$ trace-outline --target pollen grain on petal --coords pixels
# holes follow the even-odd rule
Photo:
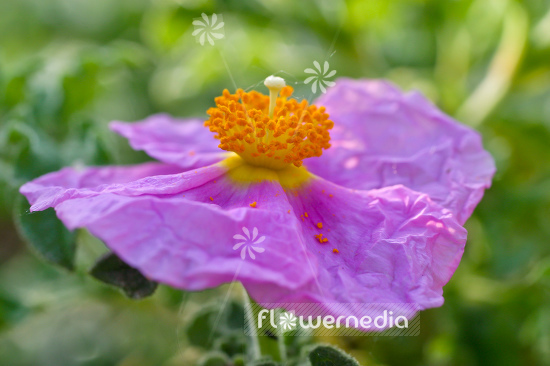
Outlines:
[[[323,227],[323,226],[322,222],[319,222],[316,224],[319,229],[322,229]]]
[[[255,208],[256,208],[257,204],[257,203],[255,200],[254,202],[249,204],[250,207]]]
[[[337,254],[338,252],[339,254],[339,250],[335,248],[333,249],[333,253]]]

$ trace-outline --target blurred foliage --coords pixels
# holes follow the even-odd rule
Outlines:
[[[0,0],[0,264],[0,365],[140,365],[241,364],[243,359],[236,350],[242,342],[217,333],[214,353],[206,353],[194,336],[186,337],[181,328],[194,322],[188,315],[223,297],[225,288],[190,295],[161,286],[152,298],[135,303],[86,274],[105,247],[85,233],[77,234],[78,251],[62,254],[76,257],[74,275],[41,262],[26,250],[16,232],[14,221],[33,227],[33,217],[14,206],[18,187],[27,180],[68,165],[128,164],[146,160],[145,154],[132,152],[124,141],[109,132],[106,124],[112,120],[137,120],[161,110],[178,116],[205,116],[205,111],[222,89],[249,88],[259,85],[268,74],[278,73],[294,85],[298,96],[312,99],[303,70],[316,61],[328,60],[338,76],[388,78],[406,89],[419,89],[448,113],[478,129],[499,167],[494,183],[467,224],[469,240],[461,265],[445,290],[446,305],[421,313],[421,337],[365,337],[317,338],[340,347],[365,365],[550,365],[550,91],[550,5],[547,0],[349,0],[345,1],[223,0]],[[192,20],[203,12],[223,14],[225,37],[213,46],[201,46],[192,35]]]

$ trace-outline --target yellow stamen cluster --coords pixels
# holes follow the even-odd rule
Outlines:
[[[280,91],[280,97],[276,98],[276,102],[273,112],[273,117],[269,116],[270,97],[255,91],[246,92],[239,88],[235,94],[230,94],[229,90],[224,90],[222,96],[215,98],[216,107],[208,109],[207,114],[211,117],[203,124],[216,134],[215,138],[220,140],[219,147],[224,150],[236,152],[249,164],[266,167],[273,169],[280,169],[292,164],[298,167],[302,165],[302,159],[322,155],[322,150],[330,147],[330,138],[329,131],[334,125],[323,107],[308,104],[306,100],[298,101],[290,98],[294,88],[285,85]]]

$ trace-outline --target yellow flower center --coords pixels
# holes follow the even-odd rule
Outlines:
[[[248,93],[239,88],[235,94],[230,94],[229,90],[224,90],[222,96],[215,98],[216,107],[208,109],[207,114],[211,117],[203,124],[216,134],[215,138],[220,140],[219,147],[224,150],[236,152],[247,164],[278,170],[286,168],[292,164],[297,167],[302,166],[302,160],[311,157],[322,155],[322,150],[330,147],[330,136],[329,131],[334,125],[323,107],[308,104],[306,100],[299,102],[295,99],[289,99],[293,91],[292,87],[284,85],[284,79],[271,76],[267,78],[265,84],[270,90],[270,97],[253,90]]]

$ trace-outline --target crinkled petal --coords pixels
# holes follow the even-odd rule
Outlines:
[[[418,310],[438,306],[443,303],[442,288],[450,279],[460,261],[466,239],[466,232],[456,220],[450,211],[432,202],[427,195],[413,191],[403,186],[392,186],[377,190],[363,191],[347,189],[317,178],[304,194],[288,196],[294,211],[300,214],[304,239],[307,251],[315,254],[319,265],[318,286],[312,288],[309,295],[295,294],[296,301],[314,297],[324,303],[413,303]]]
[[[481,199],[485,188],[490,186],[495,167],[492,157],[483,149],[480,136],[472,129],[460,124],[440,111],[418,92],[404,93],[390,83],[383,81],[356,81],[348,79],[339,79],[335,86],[317,100],[315,104],[325,106],[335,126],[331,133],[331,147],[319,158],[309,159],[304,162],[312,172],[333,182],[350,188],[361,189],[375,189],[400,184],[429,195],[432,200],[451,210],[461,223],[465,222]]]
[[[235,184],[227,176],[227,168],[221,163],[193,171],[145,177],[123,183],[111,181],[95,186],[101,179],[94,180],[94,188],[78,182],[78,172],[67,170],[40,178],[22,187],[21,192],[27,196],[34,210],[55,207],[58,216],[69,229],[83,227],[102,240],[125,261],[152,279],[183,289],[199,290],[235,280],[241,281],[255,300],[261,303],[307,302],[320,304],[341,303],[415,303],[418,310],[442,305],[442,290],[459,263],[463,250],[466,234],[449,211],[432,202],[428,196],[401,186],[394,186],[372,191],[357,191],[341,187],[319,178],[313,178],[298,190],[285,190],[274,180],[249,185]],[[330,241],[321,243],[315,236],[321,234]],[[255,208],[248,206],[253,202],[257,203]],[[251,239],[257,231],[257,240]]]
[[[209,130],[203,126],[203,121],[196,119],[176,119],[164,114],[157,114],[139,122],[132,123],[120,122],[115,121],[110,124],[111,129],[126,138],[134,150],[142,150],[152,157],[166,163],[178,165],[185,169],[192,169],[212,164],[220,161],[227,157],[228,153],[219,149],[217,141]]]
[[[67,167],[55,172],[49,173],[23,185],[19,190],[32,203],[31,211],[40,211],[50,207],[54,207],[61,202],[67,199],[76,198],[86,195],[92,195],[105,190],[114,189],[123,189],[151,179],[150,177],[177,175],[182,171],[181,167],[156,162],[130,166],[120,166],[88,167],[83,169]]]
[[[303,287],[309,287],[315,276],[315,271],[304,271],[302,265],[315,260],[311,252],[295,252],[295,243],[301,229],[296,217],[286,212],[291,208],[279,184],[267,182],[245,189],[229,182],[223,175],[228,169],[217,163],[211,166],[178,174],[152,176],[125,183],[107,183],[93,187],[74,188],[75,184],[66,187],[55,185],[71,181],[78,172],[69,170],[58,172],[64,179],[50,175],[31,182],[21,188],[21,192],[26,195],[32,205],[32,211],[55,207],[58,216],[69,229],[86,228],[129,264],[137,268],[149,278],[180,288],[195,290],[213,287],[236,279],[246,283],[262,284],[264,293],[275,293],[274,299],[282,293],[291,292]],[[254,242],[249,236],[242,245],[243,232],[253,232],[255,227],[261,239]],[[263,202],[262,207],[252,208],[248,205],[254,201]],[[51,193],[52,187],[56,187],[55,194]],[[259,248],[253,252],[250,248]]]

